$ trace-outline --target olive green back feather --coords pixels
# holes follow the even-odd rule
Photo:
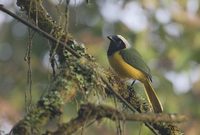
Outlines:
[[[120,51],[120,53],[122,57],[125,61],[127,63],[137,69],[141,71],[151,80],[152,77],[151,76],[150,69],[149,68],[144,61],[138,51],[133,48],[128,48],[130,49],[125,49]]]

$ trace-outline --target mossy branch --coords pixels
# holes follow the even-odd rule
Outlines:
[[[115,121],[119,120],[124,121],[135,121],[150,122],[154,123],[161,122],[171,123],[175,122],[177,123],[182,122],[188,119],[185,115],[169,114],[157,114],[149,113],[151,114],[145,113],[141,113],[129,114],[122,112],[119,111],[111,107],[103,105],[99,105],[97,106],[93,104],[90,103],[86,104],[82,104],[78,112],[78,116],[67,123],[65,123],[61,124],[57,130],[58,131],[53,132],[49,132],[45,134],[52,135],[69,135],[76,132],[80,129],[95,121],[98,121],[104,118],[106,118]]]

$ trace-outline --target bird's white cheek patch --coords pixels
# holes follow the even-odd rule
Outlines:
[[[116,35],[125,43],[126,47],[127,48],[131,48],[131,46],[127,40],[123,37],[120,35]]]

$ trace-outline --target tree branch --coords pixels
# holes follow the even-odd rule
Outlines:
[[[60,125],[57,131],[51,133],[49,132],[45,134],[52,135],[67,135],[72,134],[76,132],[80,129],[92,122],[95,121],[97,121],[103,118],[107,118],[116,121],[116,120],[129,121],[139,121],[156,123],[157,122],[167,122],[165,123],[181,122],[185,121],[189,118],[183,115],[171,114],[150,114],[146,113],[136,114],[127,114],[119,111],[113,108],[107,106],[101,105],[99,105],[97,106],[90,103],[82,105],[81,106],[78,112],[78,116],[67,123]]]

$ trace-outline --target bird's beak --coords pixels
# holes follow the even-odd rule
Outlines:
[[[113,40],[112,36],[107,36],[108,39],[112,41],[113,41]]]

